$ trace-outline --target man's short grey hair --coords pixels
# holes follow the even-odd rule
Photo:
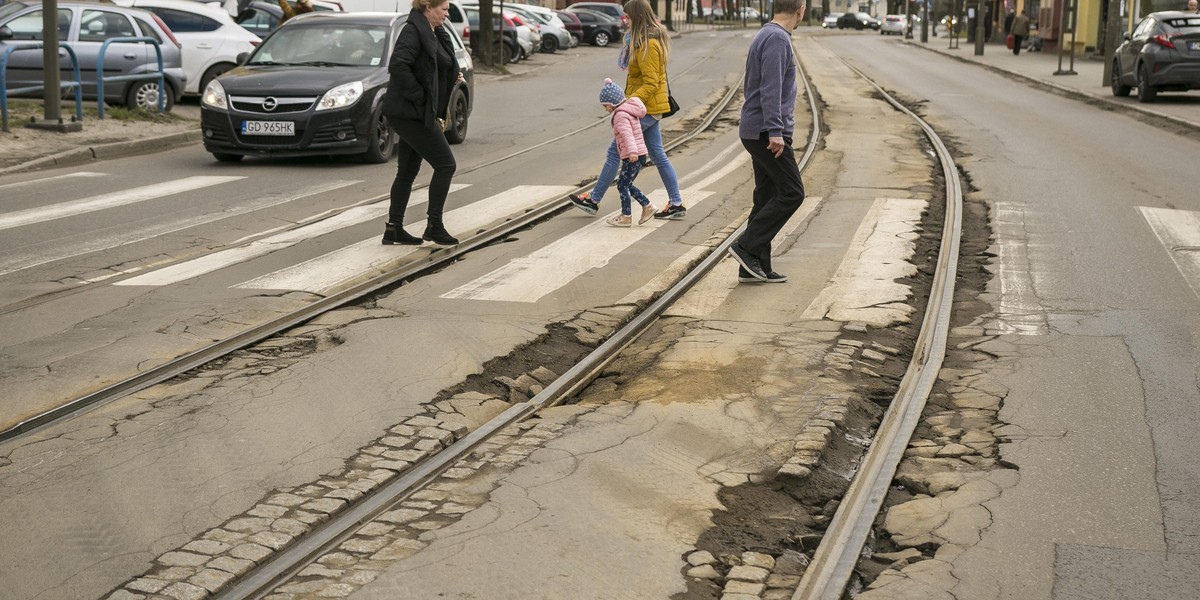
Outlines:
[[[796,13],[804,3],[804,0],[775,0],[773,7],[773,15],[788,14]]]

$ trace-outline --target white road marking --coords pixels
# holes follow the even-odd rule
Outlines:
[[[49,221],[125,205],[133,204],[161,197],[190,191],[242,179],[240,176],[194,176],[174,181],[135,188],[88,198],[29,209],[0,214],[0,230]]]
[[[997,242],[998,281],[1000,290],[999,306],[993,327],[1002,333],[1024,335],[1042,335],[1048,333],[1049,325],[1046,308],[1041,305],[1035,289],[1033,266],[1029,257],[1030,235],[1025,224],[1045,221],[1041,215],[1030,213],[1026,206],[1007,202],[996,202],[995,209],[994,226]]]
[[[370,274],[383,272],[392,267],[399,259],[419,250],[428,250],[430,246],[383,246],[378,235],[368,239],[301,263],[233,286],[237,288],[299,290],[322,294],[345,283]],[[448,231],[457,236],[473,235],[480,229],[511,215],[530,209],[556,197],[561,197],[575,188],[568,186],[522,185],[463,207],[447,212],[443,218]],[[427,222],[423,220],[405,226],[410,233],[417,235],[424,230]]]
[[[65,179],[103,177],[107,175],[103,173],[91,172],[79,172],[54,176],[6,184],[0,184],[0,190],[4,190],[35,185],[43,183],[59,181]]]
[[[1168,251],[1169,255],[1195,294],[1200,295],[1200,212],[1146,207],[1138,208],[1160,241]]]
[[[708,315],[725,301],[727,297],[738,284],[738,276],[739,264],[727,256],[711,272],[695,285],[664,313],[668,315],[702,318]],[[810,218],[823,201],[824,197],[808,197],[797,211],[776,236],[772,245],[772,256],[778,256],[778,250],[786,237],[790,235]]]
[[[615,256],[666,223],[662,220],[653,220],[631,228],[619,228],[606,225],[603,219],[598,220],[524,257],[513,259],[507,265],[441,296],[448,299],[483,300],[532,303],[567,284],[589,270],[605,266]],[[712,194],[711,192],[683,191],[685,206],[694,206]],[[668,200],[664,190],[657,190],[649,195],[655,206],[662,206]]]
[[[389,206],[388,199],[375,203],[351,208],[330,218],[264,238],[245,245],[224,250],[115,283],[120,286],[160,286],[176,283],[287,248],[309,239],[361,223],[386,217]],[[428,193],[426,188],[413,191],[408,208],[425,204],[428,200]],[[468,187],[464,184],[451,184],[451,192]]]
[[[916,199],[877,198],[860,224],[843,260],[829,283],[817,296],[800,317],[804,320],[819,320],[825,318],[845,322],[856,321],[878,326],[907,321],[912,310],[906,303],[910,287],[895,280],[916,274],[916,268],[910,261],[918,234],[916,230],[928,201]]]
[[[562,287],[589,270],[602,267],[618,254],[666,222],[659,220],[652,220],[642,225],[629,228],[617,228],[608,226],[603,222],[606,217],[601,217],[592,223],[527,256],[514,259],[508,264],[486,275],[442,295],[446,299],[501,301],[532,303]],[[749,154],[742,152],[732,159],[727,156],[742,145],[737,141],[689,176],[699,173],[707,175],[694,185],[682,190],[685,206],[692,207],[713,194],[703,189],[739,169],[749,160]],[[651,202],[660,207],[667,203],[665,191],[660,189],[649,195]],[[617,196],[614,188],[611,196]]]
[[[135,230],[127,230],[106,236],[96,237],[94,233],[76,236],[81,239],[53,240],[33,246],[42,249],[0,256],[0,276],[47,263],[147,240],[152,238],[278,205],[334,190],[361,182],[360,180],[336,180],[308,187],[299,193],[284,194],[276,193],[257,198],[245,205],[228,207],[220,211],[157,223]]]

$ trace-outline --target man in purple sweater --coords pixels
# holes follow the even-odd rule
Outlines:
[[[791,146],[794,129],[794,110],[797,93],[796,64],[791,44],[791,34],[802,18],[806,7],[805,0],[774,0],[774,18],[762,28],[751,43],[748,54],[739,135],[752,160],[755,178],[752,209],[744,233],[730,246],[730,253],[740,263],[739,282],[760,282],[783,283],[788,277],[771,270],[771,245],[773,239],[801,205],[806,196]]]

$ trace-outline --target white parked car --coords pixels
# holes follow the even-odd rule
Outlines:
[[[183,91],[186,94],[200,94],[213,79],[236,66],[238,54],[251,52],[261,41],[259,37],[238,25],[226,11],[216,5],[184,0],[114,0],[114,4],[127,7],[135,7],[155,14],[167,25],[182,46],[182,68],[188,79]]]
[[[880,31],[881,35],[890,34],[899,35],[903,35],[905,31],[905,15],[886,15],[882,20]]]
[[[831,12],[824,16],[822,23],[822,28],[829,29],[837,28],[837,20],[845,13],[837,12]]]

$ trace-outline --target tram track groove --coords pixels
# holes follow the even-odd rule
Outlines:
[[[79,416],[101,405],[166,381],[236,351],[247,347],[329,311],[353,302],[423,273],[438,269],[475,250],[491,244],[537,222],[565,211],[571,207],[565,195],[518,214],[507,217],[499,225],[463,240],[455,247],[437,249],[390,272],[362,282],[216,342],[22,420],[0,432],[0,443],[19,438],[51,425]],[[687,143],[709,128],[736,97],[740,87],[740,78],[691,130],[671,140],[665,147],[668,152]],[[607,122],[606,118],[573,131],[498,158],[463,169],[460,173],[475,171],[515,157]],[[334,216],[345,210],[378,202],[387,198],[386,193],[343,208],[327,211],[284,229],[288,230]],[[240,239],[239,245],[249,244],[278,230]],[[588,188],[584,186],[571,191],[578,194]]]
[[[949,149],[929,123],[905,106],[859,69],[842,58],[844,65],[873,87],[884,100],[915,121],[933,147],[945,181],[946,201],[942,238],[928,302],[909,365],[865,455],[822,538],[791,600],[841,600],[908,444],[917,426],[944,359],[954,293],[962,228],[963,196],[961,179]]]
[[[663,313],[724,259],[729,248],[746,227],[745,220],[706,253],[671,286],[614,332],[589,354],[527,401],[516,404],[456,441],[434,456],[421,462],[315,528],[295,543],[278,552],[249,572],[212,596],[218,600],[242,600],[264,598],[320,558],[354,536],[358,529],[399,504],[470,454],[473,450],[503,430],[530,417],[540,410],[557,405],[577,395],[628,346],[633,343],[655,323]],[[801,78],[805,86],[812,122],[808,143],[798,162],[801,172],[805,170],[820,142],[821,128],[819,106],[811,83],[806,76]],[[668,144],[668,150],[684,143],[692,136],[708,128],[740,92],[740,79],[718,103],[719,110],[712,111],[691,133]]]

